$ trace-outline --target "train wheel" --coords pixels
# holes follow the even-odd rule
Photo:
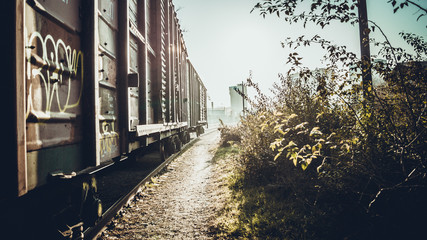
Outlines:
[[[176,153],[176,146],[174,140],[173,142],[173,137],[169,137],[166,141],[165,149],[168,154],[168,155],[172,155],[172,154]]]
[[[174,136],[174,142],[176,147],[176,151],[178,152],[181,151],[182,147],[182,143],[179,137],[178,136]]]
[[[185,143],[185,144],[189,142],[190,140],[190,135],[186,130],[183,134],[183,143]]]
[[[167,154],[165,148],[165,141],[160,141],[159,144],[159,149],[160,157],[162,162],[166,160],[167,156]]]
[[[186,142],[186,132],[182,132],[179,134],[179,138],[182,144],[185,144]]]

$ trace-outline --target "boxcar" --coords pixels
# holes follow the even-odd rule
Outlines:
[[[189,93],[188,92],[189,100],[188,105],[189,111],[189,119],[188,119],[190,131],[195,131],[199,135],[205,132],[203,126],[207,124],[207,90],[200,77],[194,67],[188,59],[187,65],[188,77],[188,86],[187,86]]]
[[[206,120],[206,89],[190,61],[172,0],[95,0],[91,1],[77,0],[14,0],[5,4],[3,11],[11,14],[2,15],[8,34],[6,38],[6,62],[3,76],[7,93],[4,97],[7,129],[4,136],[8,139],[3,167],[0,184],[3,190],[0,200],[4,203],[32,197],[42,191],[46,200],[55,199],[55,214],[72,205],[78,209],[76,218],[87,223],[94,222],[100,215],[101,202],[95,197],[96,183],[91,174],[119,161],[127,159],[134,153],[152,144],[157,144],[164,157],[180,149],[182,144],[188,142],[190,132],[202,133]],[[58,183],[67,194],[47,187]],[[79,197],[68,196],[74,192],[79,192]]]

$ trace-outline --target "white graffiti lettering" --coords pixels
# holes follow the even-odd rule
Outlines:
[[[33,32],[26,40],[26,57],[27,63],[26,72],[28,81],[38,77],[44,88],[45,102],[44,109],[36,109],[44,111],[48,116],[52,109],[52,105],[56,99],[58,112],[63,113],[72,108],[79,106],[83,90],[83,53],[79,50],[73,49],[61,39],[55,40],[49,33],[44,37],[38,32]],[[33,101],[41,101],[41,96],[32,96],[33,85],[33,81],[29,81],[30,84],[27,98],[27,118],[32,110],[36,110]],[[80,77],[79,89],[72,89],[71,79],[77,79]],[[74,102],[70,102],[71,95],[78,96]],[[35,53],[38,47],[42,49],[37,51],[41,53],[41,57]],[[26,29],[25,30],[25,35],[28,36]],[[60,86],[62,87],[60,92]]]

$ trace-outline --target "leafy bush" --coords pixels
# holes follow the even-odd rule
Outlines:
[[[227,147],[232,145],[232,143],[240,143],[241,139],[241,127],[240,129],[239,125],[233,126],[229,126],[225,125],[220,119],[220,126],[219,128],[221,140],[220,141],[220,146],[223,147]]]
[[[277,95],[266,102],[258,102],[253,112],[242,119],[241,126],[242,133],[240,160],[243,166],[243,184],[237,195],[242,202],[241,207],[249,210],[241,212],[241,220],[248,222],[256,212],[258,225],[251,229],[249,238],[261,236],[273,227],[277,238],[304,239],[339,239],[343,238],[362,239],[389,237],[407,237],[411,234],[419,234],[422,230],[419,220],[427,211],[427,207],[421,202],[427,199],[425,172],[426,158],[426,128],[425,97],[416,99],[415,95],[426,96],[426,70],[418,65],[413,68],[406,65],[404,78],[412,79],[408,81],[397,81],[394,77],[395,71],[382,72],[385,83],[374,89],[374,116],[366,116],[360,92],[350,87],[340,92],[332,91],[336,86],[325,87],[324,81],[338,78],[332,70],[323,73],[307,71],[296,78],[282,76],[280,82],[276,87]],[[282,217],[275,222],[271,220],[269,214]],[[415,122],[411,122],[411,113],[415,114]],[[274,188],[274,194],[268,191]],[[286,203],[277,205],[277,201]],[[412,89],[405,92],[403,88]],[[259,99],[266,100],[262,95]]]
[[[295,73],[290,71],[286,76],[280,76],[280,81],[275,87],[275,96],[269,99],[261,93],[252,103],[254,109],[241,120],[241,147],[240,160],[242,164],[243,182],[236,192],[241,209],[240,216],[242,222],[251,223],[256,220],[256,224],[246,225],[237,232],[249,238],[304,239],[397,239],[416,237],[425,233],[422,223],[427,215],[427,168],[427,100],[427,70],[425,64],[407,59],[402,63],[373,62],[372,68],[383,80],[373,87],[368,97],[364,96],[358,75],[360,62],[354,61],[355,69],[343,70],[332,63],[328,69],[316,70],[301,69]],[[339,55],[342,48],[334,48],[330,55]],[[247,85],[257,88],[256,84],[249,79]],[[268,235],[268,231],[274,232],[274,236]]]
[[[240,221],[242,225],[234,232],[239,236],[251,238],[302,239],[408,239],[427,235],[424,225],[427,214],[427,95],[427,44],[421,36],[402,32],[401,36],[413,49],[414,54],[392,46],[385,35],[385,41],[371,43],[381,48],[377,55],[384,61],[373,61],[368,64],[342,46],[337,46],[317,35],[311,38],[299,37],[293,41],[289,39],[282,45],[295,48],[316,43],[326,51],[325,60],[327,68],[312,70],[302,67],[298,53],[290,53],[287,63],[293,66],[286,75],[280,75],[280,80],[274,87],[274,97],[269,98],[260,91],[257,85],[249,77],[247,85],[254,88],[258,94],[254,99],[248,99],[253,108],[242,120],[239,128],[241,132],[240,147],[241,180],[234,188],[236,201],[240,202]],[[300,1],[262,1],[255,6],[263,16],[270,13],[284,14],[287,22],[311,22],[324,27],[334,20],[353,24],[358,22],[355,13],[358,1],[312,1],[310,13],[294,14]],[[379,78],[375,84],[367,84],[361,80],[361,76],[372,70]],[[371,31],[381,28],[371,21]],[[395,7],[397,1],[387,1]],[[275,235],[267,235],[270,230]],[[407,7],[406,3],[399,8]]]

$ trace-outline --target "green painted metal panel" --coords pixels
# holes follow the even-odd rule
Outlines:
[[[42,150],[28,152],[27,157],[28,168],[27,173],[29,190],[33,189],[39,186],[46,184],[49,174],[57,171],[61,171],[65,173],[77,172],[85,167],[83,153],[83,148],[82,144],[76,144],[72,145],[68,145],[57,147],[40,149]]]

